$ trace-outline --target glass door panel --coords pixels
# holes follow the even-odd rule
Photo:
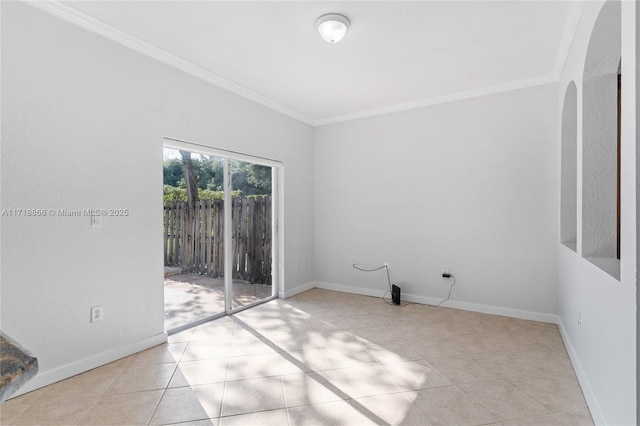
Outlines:
[[[224,189],[223,174],[224,159],[218,157],[180,149],[164,148],[163,176],[164,180],[163,201],[164,270],[165,330],[174,331],[202,322],[225,313],[225,300],[224,263],[225,259],[224,238]]]
[[[239,160],[230,160],[232,201],[231,218],[232,293],[231,298],[232,311],[258,302],[274,296],[273,275],[273,205],[273,179],[274,171],[272,167]]]

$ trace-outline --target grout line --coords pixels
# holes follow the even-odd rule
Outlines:
[[[222,418],[222,412],[224,405],[226,395],[227,387],[227,382],[225,379],[225,382],[223,384],[223,391],[219,409],[218,412],[218,419]],[[227,373],[228,371],[228,363],[227,365]],[[217,422],[220,423],[220,421]],[[226,378],[226,373],[225,376]]]
[[[169,384],[172,380],[170,379],[166,387],[162,390],[162,394],[156,405],[156,406],[153,411],[147,422],[147,425],[151,425],[150,424],[158,409],[165,395],[168,388]],[[173,375],[172,373],[172,377],[173,379]],[[174,373],[175,375],[175,370]]]

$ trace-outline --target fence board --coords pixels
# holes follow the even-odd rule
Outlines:
[[[215,242],[214,255],[214,266],[212,269],[212,276],[219,277],[224,276],[224,220],[223,201],[219,200],[214,202],[215,209],[213,210],[214,216],[213,222],[214,224],[214,238]]]
[[[207,200],[205,204],[205,208],[206,214],[205,222],[206,226],[205,231],[205,237],[206,241],[205,248],[205,257],[204,261],[206,266],[206,270],[207,274],[211,274],[212,262],[212,216],[211,200]]]
[[[224,274],[224,202],[220,200],[201,200],[196,204],[193,219],[189,224],[189,208],[186,202],[166,202],[164,208],[164,254],[166,266],[179,266],[183,271],[221,278]],[[271,196],[259,196],[257,197],[235,197],[232,202],[232,279],[254,283],[271,284]]]

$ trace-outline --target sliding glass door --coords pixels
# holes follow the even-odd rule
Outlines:
[[[278,237],[276,232],[277,214],[277,184],[280,167],[278,162],[166,139],[164,153],[164,208],[165,329],[172,333],[254,305],[275,297],[277,284],[277,258]]]
[[[232,202],[231,217],[232,265],[232,286],[231,309],[237,309],[257,303],[273,296],[272,274],[273,220],[273,177],[274,169],[267,165],[262,165],[246,161],[234,160],[230,161]]]

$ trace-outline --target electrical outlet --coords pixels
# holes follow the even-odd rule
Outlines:
[[[449,274],[449,270],[447,269],[443,269],[441,275],[442,276],[446,275],[444,274]]]
[[[91,307],[91,317],[90,315],[91,320],[89,320],[93,323],[94,322],[99,322],[103,320],[103,306],[101,305],[97,305],[99,306],[95,306]]]
[[[92,214],[90,217],[92,227],[100,227],[102,224],[101,216],[100,215]]]
[[[577,325],[580,330],[582,325],[581,315],[581,311],[578,311]]]

